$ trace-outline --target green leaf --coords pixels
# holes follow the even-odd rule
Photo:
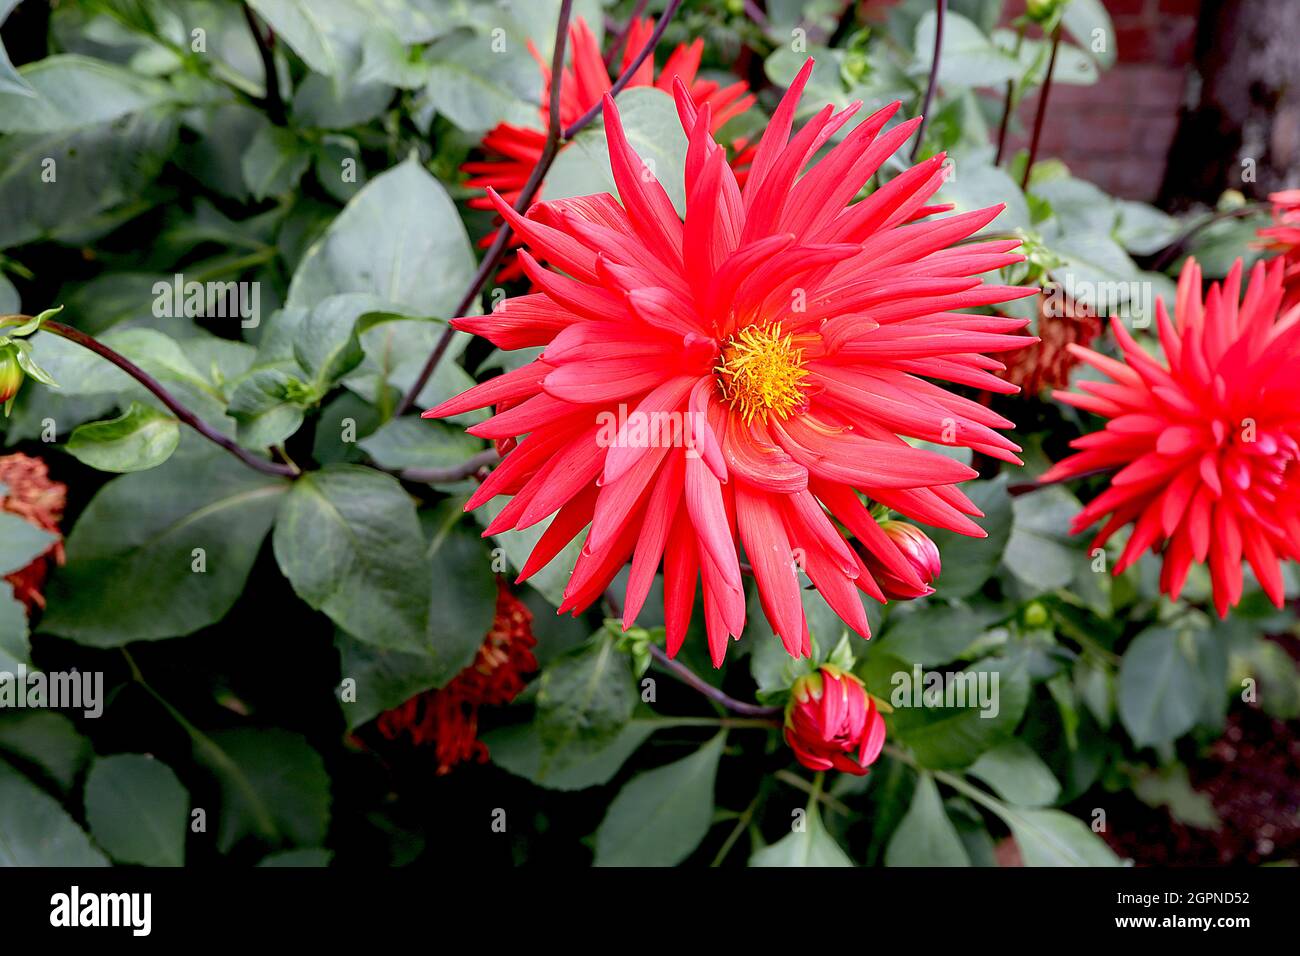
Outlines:
[[[488,554],[464,531],[449,532],[431,560],[412,502],[395,477],[354,465],[336,465],[302,476],[285,500],[272,538],[278,564],[300,597],[354,637],[378,647],[428,655],[452,674],[466,664],[491,624],[496,592]],[[457,588],[445,588],[445,581],[456,579]],[[431,600],[436,582],[438,601]]]
[[[1189,654],[1183,636],[1173,629],[1158,626],[1148,628],[1135,637],[1124,654],[1119,672],[1118,709],[1121,721],[1138,746],[1150,746],[1168,743],[1190,730],[1196,723],[1202,708],[1203,686],[1195,661]]]
[[[869,691],[890,703],[895,711],[886,718],[891,737],[910,748],[921,765],[929,770],[966,767],[985,751],[1010,737],[1023,716],[1031,691],[1026,657],[982,659],[956,674],[948,675],[942,689],[935,681],[944,676],[941,672],[921,671],[919,664],[912,667],[886,653],[869,654],[863,676]]]
[[[109,861],[93,846],[89,838],[55,800],[33,784],[7,763],[0,761],[0,867],[20,866],[60,867],[107,866]]]
[[[414,160],[408,160],[372,179],[346,206],[321,238],[308,251],[289,285],[288,305],[310,308],[333,294],[362,291],[419,316],[449,316],[476,269],[475,258],[459,214],[443,186]]]
[[[969,597],[980,589],[997,568],[1010,535],[1012,524],[1012,504],[1006,490],[1007,479],[1004,473],[993,480],[969,482],[961,487],[963,491],[986,515],[977,521],[987,533],[987,537],[975,538],[936,528],[928,533],[939,549],[944,569],[935,585],[944,597],[949,599]]]
[[[1066,5],[1062,18],[1062,26],[1083,48],[1091,52],[1104,69],[1114,65],[1117,54],[1117,38],[1112,22],[1102,0],[1072,0]]]
[[[87,821],[95,840],[118,862],[154,866],[181,866],[184,862],[190,796],[171,769],[151,756],[123,754],[96,759],[87,778],[84,797]]]
[[[343,703],[348,728],[354,728],[423,691],[446,684],[473,661],[495,617],[497,588],[480,541],[464,525],[456,524],[434,540],[426,563],[408,570],[414,575],[428,574],[434,596],[429,615],[428,647],[416,652],[390,649],[359,641],[340,630],[334,640],[341,654],[342,676],[356,681],[356,701]],[[456,588],[443,589],[443,582],[456,581]]]
[[[1145,770],[1139,774],[1133,785],[1134,794],[1148,806],[1157,807],[1167,807],[1172,817],[1185,825],[1207,830],[1218,830],[1222,825],[1209,794],[1194,789],[1190,781],[1187,768],[1179,763],[1165,768]]]
[[[671,95],[652,87],[640,87],[626,90],[617,97],[617,105],[629,143],[664,189],[680,216],[685,214],[684,168],[687,143]],[[618,192],[610,166],[607,141],[601,123],[594,123],[579,134],[560,154],[547,175],[545,188],[547,200],[605,192],[617,198]]]
[[[216,774],[222,793],[218,846],[226,854],[244,837],[253,836],[268,844],[315,847],[324,842],[330,818],[330,781],[321,758],[302,736],[279,729],[238,729],[217,732],[199,742],[196,759]]]
[[[553,756],[569,748],[601,748],[621,731],[630,719],[638,700],[636,686],[626,656],[617,649],[615,639],[603,629],[585,646],[554,661],[543,671],[537,696],[537,725],[546,753]],[[549,765],[543,760],[543,770],[550,771]]]
[[[1106,844],[1080,820],[1061,811],[1044,809],[1014,809],[1005,806],[998,812],[1010,829],[1021,852],[1024,865],[1028,867],[1111,867],[1120,865],[1119,860]]]
[[[13,589],[9,582],[0,580],[0,670],[16,672],[19,666],[28,666],[30,662],[30,652],[28,620],[25,606],[14,597]]]
[[[595,866],[675,866],[690,855],[709,831],[713,814],[714,786],[726,736],[722,732],[686,758],[639,775],[626,784],[612,802],[595,835]]]
[[[140,640],[154,640],[185,635],[222,620],[239,596],[288,483],[256,473],[222,450],[187,452],[183,442],[181,452],[155,471],[117,477],[101,489],[82,514],[67,541],[67,564],[51,578],[41,629],[91,646],[114,647]]]
[[[285,195],[294,190],[311,160],[311,152],[295,133],[282,127],[268,126],[258,131],[241,159],[241,169],[245,183],[254,200],[260,201],[268,197]]]
[[[359,442],[359,446],[382,468],[395,470],[408,468],[431,469],[451,467],[462,462],[483,450],[483,441],[467,434],[463,429],[441,423],[408,416],[390,420],[374,433]]]
[[[104,61],[77,55],[53,55],[19,69],[22,80],[36,93],[34,97],[21,92],[0,90],[0,133],[50,133],[82,128],[108,122],[166,102],[171,96],[169,87],[162,82]]]
[[[803,820],[803,828],[792,832],[774,843],[757,851],[749,860],[750,867],[852,867],[856,865],[826,829],[816,802],[809,804]]]
[[[57,542],[58,537],[9,512],[0,511],[0,576],[20,570],[45,553]]]
[[[323,394],[331,386],[354,370],[363,361],[364,355],[359,337],[364,331],[384,321],[406,318],[386,302],[364,294],[342,294],[325,299],[315,305],[305,317],[293,340],[293,357],[310,377],[316,392]]]
[[[0,41],[0,95],[11,94],[34,97],[36,93],[14,68],[2,41]],[[0,0],[0,24],[1,26],[19,0]],[[18,309],[5,309],[0,304],[0,312],[14,313]]]
[[[274,552],[281,569],[304,602],[325,613],[353,636],[378,646],[417,651],[426,645],[424,632],[428,614],[428,581],[415,571],[421,565],[424,545],[413,503],[395,478],[369,469],[345,465],[306,474],[296,482],[284,502],[273,535]]]
[[[938,193],[936,201],[953,203],[957,213],[982,209],[999,202],[1005,203],[1007,207],[984,229],[990,232],[1004,233],[1019,228],[1030,228],[1031,220],[1028,203],[1018,184],[1002,169],[992,165],[990,155],[988,159],[956,160],[952,164],[949,178]]]
[[[536,723],[532,722],[511,725],[488,732],[481,738],[488,748],[493,762],[514,775],[524,778],[541,787],[564,791],[579,790],[608,783],[632,754],[639,748],[655,729],[654,721],[634,718],[613,735],[602,742],[591,746],[574,746],[548,751]]]
[[[492,33],[461,31],[436,41],[426,53],[423,73],[427,78],[425,92],[435,109],[462,130],[473,133],[483,132],[502,122],[524,126],[536,126],[538,122],[537,101],[540,91],[536,64],[524,52],[522,44],[514,44],[515,55],[510,55],[509,45],[505,55],[493,48],[495,39]]]
[[[270,26],[277,38],[281,39],[315,72],[332,76],[349,73],[359,64],[361,38],[372,24],[368,3],[358,3],[353,0],[249,0],[249,4]]]
[[[930,774],[922,772],[918,778],[911,805],[895,831],[886,849],[885,864],[892,867],[907,866],[970,866],[970,862],[958,832],[946,813],[936,784]]]
[[[159,466],[169,459],[179,444],[179,424],[176,418],[133,401],[127,411],[116,419],[81,425],[73,431],[65,447],[67,451],[84,464],[102,471],[121,473],[143,471]]]
[[[1014,524],[1003,558],[1008,568],[1036,594],[1068,585],[1079,572],[1079,565],[1088,561],[1078,542],[1069,537],[1070,522],[1080,509],[1080,503],[1069,491],[1058,485],[1051,485],[1017,497],[1013,501]]]
[[[938,81],[943,87],[987,87],[999,85],[1017,78],[1021,72],[1021,65],[1009,52],[999,49],[973,22],[950,10],[945,18]],[[930,74],[934,55],[937,15],[930,10],[918,21],[913,48],[917,60],[911,72],[921,77]]]
[[[1020,740],[1010,740],[986,752],[970,767],[968,772],[988,784],[1005,800],[1015,805],[1027,807],[1047,806],[1055,802],[1060,794],[1060,783],[1039,756]]]
[[[5,137],[5,147],[0,159],[0,206],[6,213],[0,220],[0,247],[11,248],[40,238],[72,243],[96,238],[115,224],[117,216],[139,211],[141,199],[174,148],[178,126],[175,114],[149,111],[109,123],[42,134],[16,134]],[[48,183],[38,179],[43,174],[56,177]]]
[[[973,607],[961,602],[946,604],[931,600],[923,603],[913,602],[911,606],[891,614],[888,627],[883,636],[873,646],[908,661],[928,666],[948,663],[973,644],[984,629],[1006,614],[999,606],[982,603]]]
[[[229,415],[237,422],[237,434],[240,444],[252,448],[265,448],[282,443],[297,432],[303,423],[310,393],[308,387],[293,373],[280,368],[258,368],[236,386],[227,410]]]
[[[0,750],[27,761],[38,767],[65,793],[70,792],[76,779],[92,753],[90,742],[77,731],[72,721],[61,713],[48,710],[19,710],[0,713]],[[12,670],[0,657],[0,671]]]

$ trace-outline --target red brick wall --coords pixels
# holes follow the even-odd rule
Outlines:
[[[1151,202],[1158,193],[1189,80],[1201,0],[1103,0],[1114,22],[1118,60],[1093,86],[1053,85],[1038,157],[1059,157],[1069,165],[1074,175],[1093,182],[1114,195]],[[1036,95],[1023,104],[1018,116],[1024,130],[1011,141],[1016,148],[1026,145],[1037,102]],[[1023,4],[1015,0],[1008,6],[1013,15],[1023,11]]]

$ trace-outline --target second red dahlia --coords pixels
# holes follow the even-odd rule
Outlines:
[[[1300,376],[1300,307],[1283,308],[1286,262],[1279,259],[1254,267],[1245,297],[1241,299],[1241,262],[1203,298],[1201,269],[1190,259],[1181,272],[1173,322],[1161,302],[1157,302],[1158,331],[1165,361],[1154,359],[1139,346],[1117,318],[1110,325],[1123,354],[1123,362],[1071,345],[1076,355],[1112,381],[1078,383],[1082,393],[1055,393],[1059,400],[1110,419],[1104,429],[1071,442],[1080,451],[1049,469],[1042,481],[1062,480],[1101,470],[1117,469],[1108,489],[1088,504],[1073,521],[1074,532],[1106,519],[1092,546],[1098,547],[1123,526],[1133,523],[1132,533],[1113,571],[1118,574],[1149,549],[1163,554],[1162,591],[1177,599],[1192,564],[1208,562],[1216,608],[1222,617],[1243,593],[1243,558],[1250,564],[1268,596],[1280,607],[1284,598],[1280,559],[1300,558]]]

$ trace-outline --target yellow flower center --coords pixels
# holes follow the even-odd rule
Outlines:
[[[803,367],[803,349],[794,347],[792,334],[783,335],[779,323],[770,326],[751,326],[738,331],[723,346],[720,365],[716,367],[724,396],[749,424],[757,415],[765,420],[768,413],[773,412],[782,419],[805,402],[801,384],[807,373]]]

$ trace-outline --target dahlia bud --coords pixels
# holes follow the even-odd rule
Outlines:
[[[835,769],[861,776],[880,754],[885,740],[885,724],[874,702],[857,676],[825,663],[816,672],[801,677],[795,682],[785,714],[784,737],[800,763],[811,770]]]
[[[1068,5],[1069,0],[1027,0],[1026,9],[1027,16],[1035,22],[1040,24],[1048,22],[1061,10]]]
[[[909,600],[931,594],[935,590],[929,585],[940,575],[941,561],[938,548],[928,536],[918,528],[905,522],[887,520],[880,523],[881,529],[902,554],[921,582],[920,588],[889,571],[876,557],[870,555],[866,558],[869,569],[886,597],[897,600]]]
[[[6,415],[25,378],[25,374],[18,360],[18,350],[13,344],[0,346],[0,405]]]

